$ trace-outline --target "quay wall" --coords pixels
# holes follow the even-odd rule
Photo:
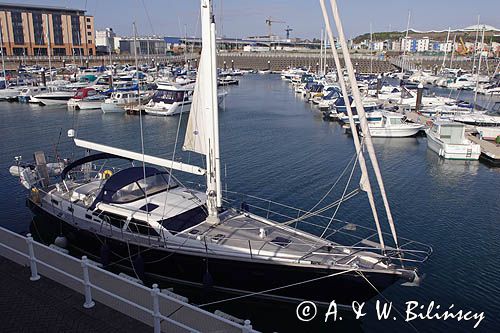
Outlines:
[[[261,70],[281,70],[290,67],[302,66],[311,68],[314,71],[319,61],[319,55],[310,53],[262,52],[257,53],[245,52],[226,52],[228,53],[221,52],[218,56],[218,67],[222,68],[225,64],[227,68],[231,68],[233,62],[235,68]],[[392,58],[385,58],[371,55],[351,54],[352,63],[355,69],[358,73],[380,73],[393,71],[398,68],[391,63]],[[407,56],[406,60],[412,63],[418,68],[429,70],[439,69],[442,64],[443,58],[435,56]],[[471,71],[474,62],[472,58],[460,57],[456,57],[453,61],[453,68],[460,68]],[[493,74],[500,60],[496,59],[488,59],[487,64],[482,63],[481,70],[484,74]],[[330,53],[327,57],[327,63],[329,68],[335,68],[333,57]],[[341,66],[344,66],[343,56],[340,56]],[[450,61],[448,56],[445,66],[449,66]],[[475,65],[478,66],[478,60],[476,59]]]
[[[319,54],[315,53],[275,52],[228,52],[220,51],[217,58],[217,64],[219,68],[235,66],[233,67],[242,69],[263,70],[268,69],[277,71],[292,67],[307,67],[314,71],[319,63]],[[69,56],[55,56],[51,58],[52,67],[61,67],[68,64],[75,64],[79,66],[96,66],[105,65],[111,62],[118,64],[135,64],[135,59],[133,55],[112,55],[112,57],[106,56],[73,57]],[[382,73],[397,70],[396,66],[392,64],[394,59],[399,59],[399,57],[385,57],[353,53],[351,56],[353,65],[358,73]],[[192,53],[185,55],[138,55],[138,63],[157,63],[184,64],[186,60],[190,61],[191,66],[195,66],[199,57],[199,53]],[[48,67],[48,56],[43,56],[5,57],[5,66],[7,70],[16,70],[20,64],[31,65],[37,65]],[[441,67],[443,60],[442,56],[429,56],[407,55],[404,60],[413,64],[415,68],[422,68],[428,70],[436,70]],[[454,58],[452,67],[471,71],[474,63],[472,58],[458,56]],[[497,69],[500,59],[482,60],[481,73],[492,75]],[[333,56],[328,53],[326,62],[329,68],[335,68]],[[449,67],[450,61],[448,56],[445,66]],[[343,56],[340,56],[341,65],[344,66]],[[475,64],[476,68],[478,64],[477,58]]]

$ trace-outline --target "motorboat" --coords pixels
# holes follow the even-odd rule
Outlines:
[[[481,153],[480,145],[474,143],[465,137],[465,125],[463,124],[449,121],[440,121],[433,122],[430,128],[426,129],[428,148],[435,152],[440,156],[446,159],[469,160],[478,160]]]
[[[39,86],[27,86],[22,89],[17,97],[19,102],[24,103],[38,103],[40,102],[32,98],[35,95],[41,94],[48,91],[49,89],[48,87],[41,85]]]
[[[464,90],[473,90],[474,88],[478,84],[484,83],[488,83],[489,79],[490,78],[484,75],[468,74],[464,74],[464,75],[457,77],[454,82],[452,82],[448,83],[447,88],[453,89]]]
[[[171,84],[167,84],[165,85],[158,85],[158,89],[154,94],[150,101],[144,107],[146,114],[157,116],[170,116],[189,112],[190,110],[189,106],[192,105],[194,88],[191,84],[182,86]],[[226,91],[218,91],[217,100],[218,106],[222,103],[227,93]]]
[[[78,110],[101,109],[101,103],[105,100],[107,96],[99,93],[96,89],[88,87],[79,89],[73,97],[67,102],[68,108],[73,108]]]
[[[67,105],[67,103],[75,94],[75,92],[70,90],[56,90],[52,91],[43,93],[33,96],[40,104],[48,106],[55,105]]]
[[[21,92],[27,86],[9,86],[3,89],[0,89],[0,101],[12,100],[17,99]]]
[[[335,104],[337,100],[337,99],[341,97],[340,91],[337,89],[333,89],[329,91],[327,95],[323,97],[321,101],[319,101],[318,106],[319,110],[323,112],[329,111]]]
[[[382,118],[380,121],[376,122],[373,121],[368,123],[370,133],[372,137],[408,137],[416,135],[420,131],[424,129],[424,125],[420,124],[411,123],[406,121],[404,115],[395,112],[384,111],[382,114]]]
[[[492,95],[497,96],[495,95],[500,95],[500,83],[498,82],[494,83],[482,84],[477,88],[478,89],[474,88],[474,91],[477,91],[478,94],[488,95]]]
[[[125,111],[124,106],[130,106],[136,104],[142,103],[148,100],[152,95],[148,92],[142,92],[140,93],[135,90],[133,91],[120,91],[112,93],[110,97],[105,99],[100,105],[101,110],[105,113],[124,113]]]
[[[191,105],[194,86],[190,85],[164,84],[158,84],[158,88],[149,102],[145,106],[145,111],[147,114],[159,116],[169,116],[179,114],[182,112],[189,112],[189,105]]]
[[[367,98],[363,100],[363,107],[366,112],[368,122],[378,122],[382,120],[382,112],[380,103],[376,100],[372,98]],[[339,120],[344,123],[349,123],[349,117],[348,117],[345,103],[344,98],[338,98],[334,104],[330,113],[334,115],[336,114]],[[358,117],[355,101],[351,95],[348,99],[351,104],[350,106],[353,113],[353,116],[355,123],[359,124],[359,115]]]
[[[235,85],[239,85],[239,80],[232,77],[233,76],[228,75],[226,76],[222,76],[218,78],[218,85],[221,86]]]

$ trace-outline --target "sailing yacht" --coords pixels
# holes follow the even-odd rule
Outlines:
[[[415,265],[427,259],[432,250],[425,245],[400,238],[394,246],[377,239],[382,233],[335,219],[322,219],[324,231],[321,237],[297,228],[310,218],[321,219],[320,212],[297,213],[285,222],[270,219],[267,213],[259,215],[257,205],[234,201],[228,196],[223,196],[220,164],[215,35],[215,26],[211,0],[201,0],[202,50],[184,142],[183,149],[204,156],[206,165],[202,167],[113,147],[76,138],[73,130],[67,132],[77,146],[96,153],[67,164],[57,179],[48,177],[45,155],[37,151],[33,165],[18,164],[18,176],[25,187],[29,189],[28,205],[35,214],[44,216],[52,221],[57,235],[67,239],[69,247],[85,253],[105,266],[130,272],[142,280],[175,282],[189,286],[211,288],[216,291],[246,295],[250,293],[266,299],[294,302],[305,299],[312,300],[327,304],[333,299],[342,304],[369,299],[398,280],[409,283],[417,283],[419,279]],[[188,188],[175,179],[173,170],[206,177],[206,190]],[[139,161],[140,164],[113,171],[109,160]],[[97,163],[102,165],[94,169],[88,166]]]

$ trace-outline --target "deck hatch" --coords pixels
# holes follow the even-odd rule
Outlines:
[[[291,242],[291,240],[283,237],[282,237],[279,236],[270,241],[270,242],[283,248],[286,248]]]
[[[150,212],[154,211],[155,209],[159,207],[160,206],[153,203],[148,203],[139,208],[139,209],[143,211]]]

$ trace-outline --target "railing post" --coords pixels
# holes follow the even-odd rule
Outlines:
[[[36,281],[40,279],[40,275],[38,274],[37,267],[36,259],[34,253],[33,243],[33,239],[31,233],[28,233],[27,236],[26,240],[28,247],[31,275],[30,280],[32,281]]]
[[[244,333],[248,333],[252,332],[253,329],[252,328],[251,321],[247,319],[247,320],[244,321],[244,323],[242,331]]]
[[[158,284],[153,284],[152,288],[151,293],[153,300],[153,311],[154,329],[154,333],[160,333],[161,331],[160,320],[159,299],[159,295],[160,291],[158,287]]]
[[[83,306],[88,309],[94,307],[95,303],[92,299],[90,282],[88,268],[88,261],[87,256],[82,256],[81,267],[82,265],[83,271],[83,282],[84,286],[85,302]]]

